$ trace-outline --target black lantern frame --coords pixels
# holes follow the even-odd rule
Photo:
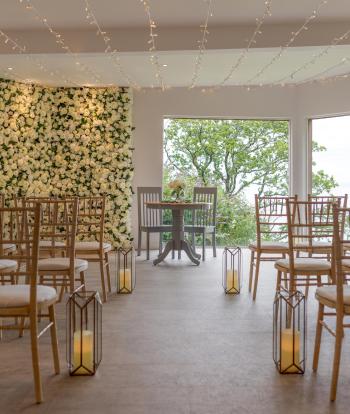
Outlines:
[[[71,295],[67,303],[67,359],[70,376],[85,376],[94,375],[102,359],[102,303],[98,292],[77,290]]]
[[[124,294],[130,294],[135,289],[136,283],[136,264],[135,251],[133,247],[125,249],[126,248],[119,248],[117,252],[117,256],[118,258],[117,262],[116,277],[117,293]]]
[[[241,290],[242,268],[242,252],[240,247],[225,247],[223,252],[222,261],[222,285],[226,294],[239,294]]]
[[[306,302],[304,294],[299,291],[290,292],[282,287],[280,290],[276,292],[273,311],[273,358],[278,371],[282,374],[304,374],[305,370],[306,348]]]

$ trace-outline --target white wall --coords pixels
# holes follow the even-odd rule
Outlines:
[[[134,156],[135,174],[133,186],[135,190],[139,186],[160,186],[162,182],[162,163],[163,119],[168,116],[183,117],[255,118],[260,119],[266,118],[285,119],[290,120],[291,125],[290,168],[290,194],[298,193],[300,197],[305,197],[308,191],[306,178],[308,169],[308,119],[314,117],[350,113],[350,79],[324,84],[314,84],[309,86],[295,87],[275,87],[259,88],[249,91],[244,88],[234,87],[226,87],[212,93],[204,93],[199,89],[189,90],[185,88],[176,88],[163,92],[156,90],[147,90],[134,93],[133,122],[135,127],[134,136],[135,151]],[[132,216],[133,232],[136,241],[137,235],[135,231],[137,228],[136,201],[134,197]]]

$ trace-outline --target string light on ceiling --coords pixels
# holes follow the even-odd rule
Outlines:
[[[56,42],[65,52],[73,57],[75,61],[76,67],[82,70],[94,79],[94,82],[101,83],[101,77],[86,65],[80,61],[77,53],[73,52],[66,42],[61,34],[57,31],[52,28],[47,19],[47,18],[42,16],[39,12],[37,8],[32,4],[31,0],[18,0],[21,4],[25,5],[25,9],[31,11],[34,15],[35,19],[42,22],[42,23],[54,37]]]
[[[149,51],[151,54],[150,59],[151,63],[155,70],[155,76],[158,83],[162,90],[163,91],[166,89],[162,75],[161,70],[161,65],[160,65],[156,47],[156,43],[155,39],[159,36],[156,32],[157,27],[151,13],[150,5],[148,0],[139,0],[144,7],[145,12],[148,20],[149,26],[149,38],[148,42],[149,46]]]
[[[119,58],[117,50],[112,48],[111,43],[111,39],[107,32],[102,30],[101,26],[98,22],[96,17],[92,10],[92,9],[88,0],[84,0],[85,6],[86,17],[90,24],[95,26],[97,31],[96,30],[96,35],[102,39],[105,45],[105,49],[104,52],[112,62],[113,64],[118,70],[121,74],[126,80],[129,86],[131,86],[138,90],[142,88],[134,81],[131,78],[124,70]]]
[[[70,83],[57,69],[53,70],[48,70],[45,66],[41,61],[29,54],[26,54],[26,47],[21,45],[0,29],[0,37],[6,45],[8,45],[12,50],[24,55],[27,60],[33,63],[42,71],[52,77],[59,76],[66,85]],[[11,73],[14,73],[11,67]]]
[[[313,11],[305,20],[303,24],[299,28],[297,31],[291,33],[291,37],[284,46],[281,46],[279,52],[264,66],[251,78],[245,84],[249,84],[253,82],[257,79],[260,78],[263,73],[277,61],[281,58],[281,57],[286,51],[295,41],[298,36],[309,28],[312,23],[318,16],[321,9],[324,5],[328,3],[328,0],[322,0],[318,5]]]
[[[204,25],[203,23],[200,27],[202,34],[202,38],[198,41],[199,45],[199,51],[195,63],[194,72],[192,78],[191,83],[189,88],[193,88],[196,86],[200,70],[202,65],[203,56],[205,49],[206,51],[206,46],[208,39],[209,32],[208,27],[209,20],[213,13],[212,5],[213,1],[211,0],[204,0],[207,4],[207,10]]]
[[[262,17],[256,19],[256,27],[251,37],[247,41],[247,45],[240,55],[236,62],[231,68],[228,74],[218,86],[222,86],[230,80],[232,76],[237,70],[241,65],[248,55],[251,47],[256,43],[256,38],[262,34],[261,27],[266,19],[266,18],[271,16],[271,8],[272,0],[265,0],[265,9]]]
[[[284,77],[278,80],[276,83],[282,83],[287,80],[290,79],[294,79],[296,74],[306,69],[311,65],[313,65],[316,61],[329,53],[329,51],[343,41],[349,38],[350,34],[350,29],[343,34],[339,37],[334,38],[330,44],[324,48],[317,54],[315,54],[312,58],[292,72],[291,74]]]

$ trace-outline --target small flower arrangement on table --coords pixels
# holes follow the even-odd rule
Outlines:
[[[185,182],[180,179],[175,179],[168,184],[168,186],[171,190],[171,194],[175,199],[175,201],[180,201],[183,199],[184,199],[185,186]]]

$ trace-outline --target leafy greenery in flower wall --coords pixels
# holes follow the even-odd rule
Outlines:
[[[36,195],[64,196],[71,195],[84,196],[106,194],[106,238],[115,246],[127,245],[130,240],[130,219],[129,215],[132,194],[131,183],[133,174],[131,133],[132,135],[131,116],[132,97],[129,88],[48,88],[0,79],[0,192],[9,198],[13,196]]]

